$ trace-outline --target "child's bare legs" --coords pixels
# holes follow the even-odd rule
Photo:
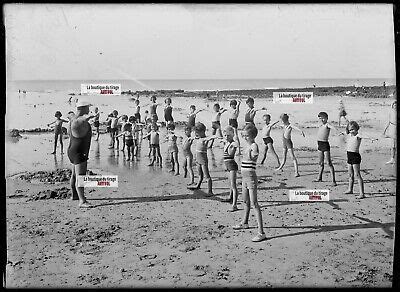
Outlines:
[[[256,217],[258,225],[258,231],[260,234],[264,234],[262,216],[261,209],[260,209],[257,198],[257,188],[248,189],[251,202],[254,208],[256,213]]]
[[[264,152],[263,157],[261,161],[261,164],[264,164],[265,158],[266,160],[267,152],[268,148],[267,145],[264,145],[263,148],[263,154]]]
[[[279,158],[274,148],[272,143],[268,143],[268,145],[267,146],[272,153],[275,157],[277,161],[278,165],[279,168],[280,163]]]
[[[149,152],[149,157],[151,157],[150,162],[151,163],[147,166],[153,166],[154,163],[156,159],[156,151],[151,145]]]
[[[160,153],[160,147],[158,147],[156,149],[157,157],[157,161],[159,164],[161,168],[162,166],[162,157]]]
[[[196,189],[200,189],[201,183],[202,183],[204,174],[203,175],[202,165],[200,164],[198,164],[197,167],[199,177],[199,181],[198,182],[194,188]]]
[[[248,221],[250,212],[250,204],[249,191],[243,184],[242,187],[242,195],[244,204],[244,208],[245,212],[244,211],[244,216],[241,222],[241,225],[248,225]]]
[[[57,134],[59,133],[55,134],[55,136],[54,140],[55,138],[54,143],[54,149],[52,153],[50,154],[56,154],[56,150],[58,138],[59,134]]]
[[[363,180],[361,176],[360,169],[360,164],[354,164],[353,167],[355,174],[356,177],[358,181],[359,187],[359,195],[356,197],[360,199],[362,198],[365,198],[364,189],[364,184]]]
[[[76,180],[75,167],[73,164],[72,168],[72,172],[70,182],[70,184],[72,195],[71,199],[74,200],[78,200],[79,198],[76,187]]]
[[[206,165],[201,165],[202,169],[202,173],[203,172],[206,179],[207,179],[208,191],[208,195],[213,195],[212,188],[212,181],[211,177],[209,173],[208,164],[204,164]]]
[[[344,193],[347,194],[351,194],[353,193],[354,177],[354,173],[353,168],[351,164],[348,164],[348,171],[349,179],[348,190]]]
[[[179,175],[179,167],[178,152],[174,151],[172,154],[172,157],[174,165],[173,169],[175,170],[175,175]]]
[[[207,142],[208,144],[208,148],[212,148],[214,141],[214,139],[212,139],[212,140]],[[217,129],[213,128],[212,129],[212,135],[215,135],[217,131]]]
[[[127,161],[131,160],[132,146],[127,146],[127,156],[128,156],[126,160]],[[133,161],[133,156],[132,159]]]
[[[119,149],[119,138],[115,137],[116,142],[116,148]],[[113,135],[115,136],[115,134]]]
[[[99,131],[99,127],[96,127],[96,133],[97,133],[95,141],[98,141],[99,139],[99,133],[100,135]]]
[[[113,129],[112,129],[110,133],[111,140],[110,143],[110,148],[109,146],[110,150],[112,148],[114,148],[115,142],[115,133]]]
[[[387,162],[386,163],[386,164],[390,164],[395,163],[397,146],[397,142],[396,139],[392,139],[393,141],[392,147],[391,150],[391,159]]]
[[[237,197],[238,199],[237,186],[236,182],[237,172],[233,170],[229,172],[229,177],[230,187],[232,198],[232,207],[231,211],[236,211],[237,209]]]
[[[330,151],[327,151],[326,154],[327,159],[329,168],[330,168],[330,170],[332,177],[332,185],[335,186],[337,185],[335,178],[335,172],[333,164],[331,158]],[[322,179],[322,176],[321,177]]]
[[[61,153],[61,154],[65,153],[63,151],[63,135],[61,131],[60,135],[60,139]]]
[[[234,128],[234,134],[235,132],[234,136],[234,140],[236,140],[238,147],[238,155],[241,155],[240,141],[237,128]]]
[[[184,167],[185,173],[186,176],[187,172],[189,172],[190,182],[188,185],[190,185],[194,184],[194,177],[192,157],[191,156],[187,156],[184,163],[185,163]]]
[[[124,151],[125,149],[125,138],[123,135],[122,142],[123,145],[121,151]],[[117,148],[118,150],[118,147]]]
[[[285,164],[286,162],[287,157],[287,153],[288,149],[287,148],[283,148],[283,159],[280,166],[275,170],[281,170]]]
[[[322,177],[324,169],[324,152],[319,150],[318,152],[319,160],[319,169],[320,167],[318,177],[315,181],[318,182],[322,182]]]
[[[171,168],[170,172],[174,172],[175,170],[175,162],[173,152],[170,152],[170,161],[172,166],[172,170]]]
[[[294,164],[295,176],[295,177],[299,177],[300,175],[298,171],[298,165],[297,158],[295,156],[293,148],[292,148],[290,149],[289,150],[290,154]]]

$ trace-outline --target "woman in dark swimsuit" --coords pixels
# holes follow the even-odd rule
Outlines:
[[[88,116],[90,103],[85,101],[78,101],[77,106],[77,114],[71,118],[70,127],[70,143],[68,149],[68,157],[73,165],[70,183],[72,194],[72,200],[79,200],[79,207],[86,208],[92,207],[91,203],[88,203],[84,195],[84,187],[80,187],[76,186],[78,175],[86,175],[88,155],[91,141],[92,130],[88,120],[95,116],[89,115]]]

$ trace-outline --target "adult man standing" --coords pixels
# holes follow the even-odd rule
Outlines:
[[[76,104],[77,112],[75,116],[71,117],[70,128],[70,143],[68,149],[68,157],[73,165],[70,183],[72,194],[72,200],[79,200],[79,207],[84,208],[89,208],[93,206],[86,200],[84,194],[84,187],[77,187],[77,175],[86,175],[88,155],[90,147],[92,132],[92,130],[88,120],[95,116],[89,115],[89,107],[91,104],[87,101],[79,99]]]

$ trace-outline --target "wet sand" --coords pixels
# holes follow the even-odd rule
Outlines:
[[[142,145],[141,156],[138,161],[125,162],[123,153],[107,149],[108,135],[101,135],[99,144],[93,140],[88,168],[95,173],[119,175],[119,188],[91,188],[86,191],[87,199],[96,206],[88,210],[79,210],[76,201],[65,199],[69,182],[64,179],[68,171],[53,172],[58,168],[69,169],[70,165],[66,154],[49,155],[52,149],[52,137],[50,133],[35,135],[24,135],[20,140],[6,143],[7,171],[7,242],[8,246],[7,287],[199,287],[390,287],[393,279],[393,268],[396,177],[395,167],[384,164],[390,157],[390,140],[381,138],[378,143],[362,142],[361,147],[362,162],[361,166],[367,199],[355,200],[359,188],[356,182],[353,195],[343,194],[347,187],[347,167],[343,142],[338,136],[331,137],[332,154],[338,186],[331,187],[329,169],[325,167],[324,182],[313,182],[318,173],[316,145],[317,118],[310,115],[325,109],[334,121],[339,97],[318,98],[309,108],[269,105],[271,115],[277,118],[281,112],[288,112],[295,121],[305,129],[306,138],[294,133],[293,138],[301,176],[295,179],[292,162],[289,158],[282,172],[274,172],[275,162],[269,155],[265,164],[256,166],[259,179],[258,192],[267,240],[257,243],[250,242],[257,231],[254,210],[250,211],[250,230],[236,231],[231,228],[241,220],[243,213],[243,204],[239,189],[239,211],[232,213],[226,212],[230,205],[224,201],[229,195],[227,176],[222,163],[222,148],[218,145],[208,153],[215,197],[205,197],[205,183],[200,191],[189,191],[186,187],[188,179],[170,174],[168,161],[163,168],[147,166],[147,141]],[[350,118],[361,119],[361,126],[366,132],[377,135],[383,131],[391,100],[355,98],[344,102]],[[330,202],[289,202],[288,195],[292,189],[330,189]],[[277,152],[281,158],[281,130],[277,128],[271,132]],[[51,171],[27,180],[26,170],[36,173],[40,170]],[[208,122],[211,112],[200,116],[198,120]],[[255,120],[261,130],[261,114]],[[49,182],[40,181],[42,177],[53,177]],[[161,148],[165,158],[166,144],[162,144]],[[256,107],[262,102],[256,98]],[[194,99],[188,102],[202,103]],[[261,137],[256,138],[260,146]],[[18,178],[25,173],[25,179]],[[239,173],[238,184],[242,181]]]

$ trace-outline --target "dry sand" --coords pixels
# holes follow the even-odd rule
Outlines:
[[[250,230],[236,231],[231,228],[241,220],[243,213],[242,198],[239,194],[239,212],[228,213],[229,203],[223,202],[229,191],[221,157],[222,150],[219,146],[213,149],[214,159],[211,164],[215,197],[205,197],[204,189],[190,192],[186,187],[187,179],[167,173],[166,168],[143,172],[119,165],[119,188],[94,188],[86,190],[86,195],[96,208],[79,210],[76,201],[61,198],[67,193],[68,181],[62,180],[54,184],[35,181],[31,182],[12,176],[7,177],[7,243],[8,247],[7,288],[36,287],[243,287],[392,287],[393,269],[396,174],[394,166],[384,164],[390,157],[389,143],[370,144],[363,141],[362,174],[367,198],[357,201],[354,195],[344,195],[347,185],[347,167],[344,149],[338,146],[340,141],[333,139],[332,155],[335,166],[338,186],[331,187],[329,169],[326,165],[322,183],[313,182],[318,172],[314,138],[304,139],[298,135],[294,135],[301,176],[295,179],[292,161],[288,160],[283,172],[274,172],[275,161],[268,155],[266,166],[258,165],[257,172],[259,177],[258,196],[262,211],[267,240],[257,243],[250,242],[257,231],[254,210],[250,210]],[[289,202],[288,195],[290,189],[330,189],[330,202]],[[374,122],[370,120],[372,132],[381,132],[385,120]],[[361,115],[362,111],[371,111],[374,100],[364,100],[365,107],[356,111]],[[280,156],[280,129],[272,132]],[[313,126],[306,130],[315,132],[314,117],[300,122]],[[59,190],[52,195],[60,198],[46,199],[46,190]],[[91,155],[88,168],[97,171]],[[42,191],[43,199],[32,200]],[[142,152],[146,154],[148,145],[144,144]],[[108,139],[105,135],[100,138],[108,144]],[[242,181],[239,173],[238,185]],[[336,107],[336,99],[331,106]],[[357,182],[354,189],[358,193]],[[147,158],[141,158],[144,164]]]

